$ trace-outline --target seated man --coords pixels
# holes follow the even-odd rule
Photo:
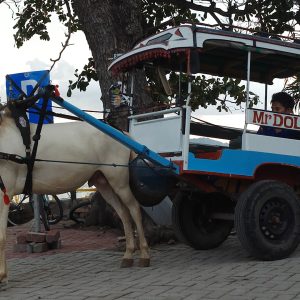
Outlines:
[[[294,101],[292,97],[288,94],[285,92],[280,92],[273,94],[271,101],[271,108],[273,112],[280,113],[290,114],[293,113]],[[300,136],[298,131],[286,129],[272,127],[266,126],[260,126],[259,130],[258,130],[257,134],[262,135],[278,137],[294,139],[298,139]]]

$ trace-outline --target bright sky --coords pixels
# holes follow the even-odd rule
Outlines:
[[[65,28],[57,22],[50,27],[50,32],[51,42],[42,41],[36,37],[26,43],[19,49],[15,47],[13,36],[14,32],[12,28],[14,24],[11,13],[7,7],[3,3],[0,7],[0,18],[1,22],[0,31],[1,48],[0,57],[0,96],[2,102],[6,102],[5,75],[9,74],[49,69],[52,63],[49,58],[56,59],[61,49],[61,45],[65,40]],[[91,56],[89,48],[83,33],[76,33],[71,39],[70,43],[74,45],[67,48],[63,54],[61,61],[58,62],[50,74],[51,79],[55,84],[59,84],[60,88],[61,96],[75,105],[83,109],[88,109],[102,111],[102,103],[100,100],[101,93],[98,83],[92,83],[87,92],[74,91],[71,98],[67,98],[66,93],[68,88],[69,80],[75,80],[74,73],[75,69],[81,69],[87,62],[87,58]]]
[[[5,5],[0,5],[0,18],[1,22],[0,31],[1,48],[0,61],[0,96],[2,102],[6,102],[5,75],[9,74],[49,69],[52,63],[49,58],[56,59],[61,49],[61,45],[65,40],[65,29],[58,21],[50,26],[50,32],[51,42],[42,41],[36,37],[26,43],[19,49],[15,48],[13,36],[14,32],[12,28],[14,24],[11,13]],[[75,79],[74,74],[75,69],[81,69],[87,61],[87,58],[91,56],[84,34],[80,32],[72,36],[70,43],[74,45],[67,48],[63,54],[62,58],[54,68],[50,75],[52,80],[55,84],[59,84],[62,97],[68,101],[82,109],[86,109],[102,111],[102,104],[100,100],[101,93],[98,83],[92,83],[86,92],[73,91],[72,98],[67,98],[66,94],[69,82],[67,81]],[[206,110],[200,108],[194,115],[210,122],[235,127],[243,127],[244,121],[244,114],[238,110],[233,110],[231,115],[220,114],[216,109],[212,107]],[[251,89],[257,93],[264,99],[264,85],[252,85]],[[278,81],[268,90],[269,95],[282,89],[282,82]]]

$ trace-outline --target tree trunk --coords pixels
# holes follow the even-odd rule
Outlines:
[[[106,110],[111,108],[108,93],[110,86],[116,79],[112,78],[107,70],[112,58],[115,53],[123,53],[131,49],[136,41],[143,36],[141,17],[142,0],[116,0],[112,1],[106,0],[88,0],[84,1],[78,0],[73,0],[73,6],[74,10],[82,24],[82,29],[85,34],[94,59],[101,89],[104,108]],[[135,107],[139,112],[148,107],[152,102],[145,89],[146,83],[145,73],[139,69],[135,74]],[[112,117],[112,123],[123,130],[127,130],[127,123],[123,121],[126,120],[127,112],[126,108],[121,108],[113,112]],[[158,230],[152,230],[153,223],[149,222],[146,228],[146,232],[151,232],[150,236],[157,235]]]
[[[108,67],[114,54],[119,53],[123,53],[129,50],[138,39],[143,36],[141,21],[141,10],[142,0],[116,0],[112,1],[108,0],[88,0],[84,1],[78,0],[73,1],[74,10],[82,24],[82,28],[85,34],[94,59],[99,81],[101,87],[103,104],[105,110],[110,108],[110,103],[108,95],[109,88],[116,79],[112,78],[107,70]],[[143,97],[140,98],[142,102]]]

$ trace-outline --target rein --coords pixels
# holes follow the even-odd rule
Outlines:
[[[114,167],[130,167],[130,163],[128,164],[105,163],[88,162],[72,161],[55,160],[41,159],[37,159],[36,157],[35,161],[37,162],[54,163],[68,164],[89,165],[101,166]],[[10,154],[2,152],[0,152],[0,159],[9,160],[19,164],[23,164],[27,163],[27,159],[24,157],[14,154]],[[149,164],[146,166],[134,166],[134,168],[153,168]],[[156,165],[155,169],[169,169],[169,167],[157,166]]]
[[[54,112],[52,111],[48,111],[48,109],[45,113],[45,115],[47,115],[61,118],[66,119],[68,119],[78,121],[82,121],[81,119],[75,116],[59,113]],[[31,111],[32,114],[35,114],[40,115],[41,113],[41,109],[39,107],[35,106],[34,108],[39,111],[34,112],[36,111]]]
[[[23,194],[27,194],[30,198],[32,195],[32,175],[35,162],[47,162],[71,164],[94,165],[113,167],[128,167],[131,165],[129,164],[124,165],[112,163],[92,163],[84,162],[62,161],[40,159],[36,159],[37,150],[44,119],[47,118],[47,115],[62,116],[66,118],[78,120],[79,118],[71,116],[47,111],[47,106],[50,96],[60,96],[57,87],[49,85],[44,90],[42,108],[37,108],[35,104],[38,99],[41,98],[41,94],[26,98],[25,100],[13,101],[8,102],[7,105],[0,106],[0,111],[3,111],[7,107],[9,109],[18,129],[19,129],[26,149],[25,152],[27,157],[22,157],[18,155],[0,152],[0,159],[9,160],[19,164],[27,164],[27,172],[26,179],[23,190]],[[30,130],[29,121],[26,113],[27,109],[32,106],[37,109],[37,114],[39,114],[39,120],[36,129],[36,131],[32,138],[34,142],[32,151],[30,151],[31,147]],[[4,194],[4,203],[8,205],[9,201],[3,181],[0,175],[0,188]]]
[[[32,192],[32,174],[37,152],[38,144],[39,141],[41,136],[40,134],[42,129],[44,118],[45,120],[46,111],[49,98],[50,97],[43,97],[43,101],[42,108],[40,114],[38,123],[35,134],[32,138],[34,142],[34,143],[31,154],[29,157],[26,156],[28,159],[27,164],[27,174],[25,183],[23,191],[24,194],[28,194],[31,198]]]
[[[15,123],[21,134],[25,148],[26,158],[18,156],[20,155],[11,154],[0,152],[0,159],[9,160],[18,163],[27,165],[27,172],[26,179],[23,190],[23,193],[32,196],[32,174],[37,152],[38,144],[44,120],[46,116],[47,102],[48,104],[49,97],[45,96],[43,98],[43,103],[39,113],[39,120],[36,129],[35,133],[32,138],[34,142],[33,147],[31,152],[31,138],[29,121],[27,116],[26,111],[30,106],[34,106],[36,101],[41,97],[39,96],[34,96],[25,100],[14,101],[10,101],[4,106],[0,107],[0,111],[3,111],[7,106],[10,111],[12,118],[14,119]],[[3,182],[1,176],[0,177],[0,186]]]

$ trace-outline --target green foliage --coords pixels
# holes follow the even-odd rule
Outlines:
[[[223,78],[211,78],[207,79],[206,76],[202,75],[195,78],[192,83],[193,85],[193,94],[191,99],[191,103],[192,109],[196,109],[200,106],[205,108],[209,105],[215,105],[218,111],[228,111],[230,103],[236,106],[241,107],[242,104],[246,102],[246,95],[245,86],[241,84],[240,80],[225,77]],[[257,104],[258,100],[258,96],[251,92],[249,105]]]
[[[299,74],[295,77],[294,77],[284,89],[284,91],[288,92],[294,99],[296,102],[300,102],[300,74]]]
[[[226,111],[230,110],[230,107],[241,107],[246,101],[246,95],[245,86],[241,84],[241,80],[238,80],[226,77],[222,78],[216,77],[210,77],[203,75],[193,76],[192,83],[192,94],[190,103],[193,111],[200,107],[206,108],[210,105],[216,106],[219,111]],[[169,75],[169,83],[173,92],[172,96],[167,96],[160,81],[156,81],[158,77],[154,68],[146,70],[148,82],[149,90],[154,101],[158,104],[165,104],[169,105],[173,103],[183,103],[183,101],[187,99],[188,93],[188,81],[189,79],[187,75],[182,74],[181,79],[179,79],[179,73],[171,72]],[[250,92],[250,96],[249,103],[250,107],[258,103],[259,97],[255,94]],[[179,92],[179,80],[181,81],[181,88]]]
[[[271,0],[258,1],[254,0],[247,0],[245,3],[245,10],[241,10],[237,11],[234,15],[234,20],[241,22],[248,22],[250,29],[260,30],[265,32],[277,34],[281,34],[285,32],[293,33],[295,30],[295,24],[299,22],[299,4],[297,5],[295,1],[291,0]],[[237,9],[237,1],[233,1],[235,2],[235,6]]]
[[[196,13],[186,9],[186,7],[182,3],[186,1],[182,1],[175,5],[166,0],[164,3],[157,4],[156,1],[146,0],[142,0],[143,7],[142,12],[143,16],[146,16],[142,20],[142,24],[144,33],[146,34],[154,28],[160,27],[160,29],[165,29],[166,26],[159,26],[165,21],[169,19],[173,19],[173,25],[179,24],[188,20],[191,22],[196,22],[198,21]]]
[[[98,81],[98,78],[97,73],[95,69],[95,64],[93,58],[89,58],[89,63],[84,66],[83,70],[79,73],[78,74],[78,69],[75,70],[75,72],[74,76],[77,78],[75,82],[71,80],[69,80],[69,85],[67,95],[69,97],[71,97],[72,93],[72,89],[73,90],[77,88],[81,91],[85,91],[91,80]]]
[[[234,30],[231,25],[243,25],[250,29],[259,30],[273,34],[289,33],[292,37],[296,34],[295,30],[300,24],[300,1],[290,0],[264,0],[260,1],[254,0],[232,0],[228,1],[216,0],[141,0],[143,17],[141,25],[145,35],[153,34],[158,28],[162,29],[166,27],[165,20],[172,20],[171,24],[175,25],[187,20],[193,22],[210,20],[208,22],[218,24],[219,28]],[[75,32],[81,28],[77,16],[73,14],[72,8],[73,0],[23,0],[15,3],[18,9],[15,27],[16,31],[14,35],[17,47],[22,46],[24,42],[36,35],[45,40],[51,39],[46,26],[52,21],[52,16],[56,15],[61,23],[65,25],[69,32]],[[239,81],[227,78],[207,78],[198,75],[193,81],[193,95],[191,101],[193,109],[199,106],[216,105],[219,110],[228,109],[227,103],[233,102],[239,107],[245,100],[245,88]],[[75,71],[76,81],[70,80],[69,91],[69,96],[76,87],[85,92],[90,80],[98,80],[93,60],[91,57],[81,72]],[[160,85],[149,76],[149,85],[153,98],[158,102],[167,102],[171,99],[165,96]],[[299,100],[299,75],[285,89]],[[256,103],[257,97],[251,93],[251,103]],[[170,79],[175,81],[176,76],[171,74]],[[180,92],[183,97],[185,91]],[[183,81],[188,79],[183,77]]]
[[[71,33],[76,31],[80,28],[78,18],[72,15],[68,10],[69,6],[65,6],[65,1],[61,0],[26,0],[22,3],[16,4],[18,8],[21,12],[16,12],[17,21],[14,27],[17,30],[14,36],[17,47],[21,47],[25,41],[31,39],[34,35],[38,35],[41,40],[51,40],[48,32],[47,26],[51,21],[52,14],[56,14],[60,22],[66,26]]]

